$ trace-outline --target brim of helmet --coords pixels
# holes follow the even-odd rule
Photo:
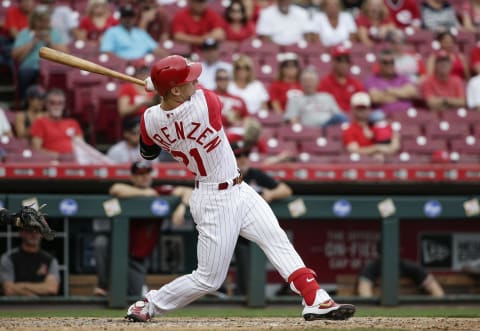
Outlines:
[[[189,64],[189,69],[190,67],[189,73],[184,82],[186,83],[188,82],[192,82],[198,79],[202,71],[202,67],[201,63],[195,62]]]

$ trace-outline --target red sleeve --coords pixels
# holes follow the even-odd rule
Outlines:
[[[86,16],[81,19],[79,24],[79,28],[88,31],[86,32],[90,31],[89,17],[87,16]]]
[[[460,78],[456,77],[454,78],[458,78],[455,81],[456,88],[455,96],[458,97],[465,98],[465,85],[464,83]]]
[[[140,123],[140,128],[141,140],[147,145],[153,145],[155,144],[151,138],[148,135],[145,125],[144,119],[144,115],[142,115]]]
[[[32,137],[37,137],[42,138],[43,136],[43,130],[42,119],[36,119],[32,124],[30,128],[30,133]]]
[[[223,28],[224,26],[222,17],[215,12],[215,11],[207,9],[208,16],[210,24],[212,29],[217,28]]]
[[[269,91],[270,101],[280,101],[282,98],[282,90],[279,85],[278,81],[274,81],[270,84],[269,89]]]
[[[239,100],[241,104],[241,107],[239,109],[239,115],[241,118],[245,118],[245,117],[249,116],[248,110],[246,106],[245,101],[241,98],[239,96]]]
[[[420,10],[418,4],[418,2],[414,0],[410,0],[408,4],[408,6],[412,14],[412,19],[420,19]]]
[[[133,104],[135,96],[137,93],[133,85],[129,83],[125,83],[127,84],[122,84],[118,92],[118,97],[128,96],[129,98],[129,104]]]
[[[471,70],[474,71],[474,68],[476,64],[480,62],[480,48],[477,46],[473,48],[470,54],[470,62]]]
[[[75,128],[76,134],[78,136],[83,136],[83,132],[78,122],[79,121],[77,121],[73,119],[71,119],[72,123],[72,124]]]
[[[185,10],[179,10],[175,15],[172,21],[171,28],[172,34],[174,34],[180,32],[184,32],[186,31],[185,27],[186,28],[185,20],[186,12]]]
[[[205,96],[207,107],[209,114],[209,120],[210,124],[214,129],[218,131],[221,129],[222,125],[222,115],[221,117],[222,104],[220,100],[217,95],[213,92],[208,90],[202,90]]]
[[[432,83],[431,77],[428,77],[423,83],[421,86],[422,94],[425,99],[434,95]]]
[[[371,24],[367,17],[365,17],[365,16],[361,14],[357,17],[356,22],[357,26],[360,27],[364,27],[369,28]]]
[[[343,144],[344,146],[348,146],[350,143],[355,142],[356,142],[355,135],[354,137],[353,132],[350,128],[350,126],[343,130]]]
[[[17,22],[16,23],[18,14],[17,15],[18,9],[17,7],[11,7],[7,10],[4,24],[4,29],[7,31],[14,27],[17,28],[19,23],[20,22]]]

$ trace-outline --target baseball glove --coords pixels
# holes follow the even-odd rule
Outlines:
[[[55,236],[55,232],[49,226],[45,219],[44,214],[40,210],[44,205],[39,208],[38,211],[33,208],[26,206],[22,207],[19,212],[15,216],[15,225],[20,228],[27,229],[33,229],[38,231],[42,234],[43,238],[49,241],[53,240]]]

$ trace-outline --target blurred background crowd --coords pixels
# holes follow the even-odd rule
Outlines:
[[[135,1],[79,0],[14,0],[2,2],[0,9],[0,136],[0,155],[3,162],[29,162],[46,161],[90,163],[123,163],[138,160],[138,120],[144,110],[160,101],[157,95],[146,92],[142,87],[41,60],[38,53],[42,45],[70,53],[142,79],[147,78],[152,61],[169,54],[181,54],[204,64],[199,86],[217,91],[223,103],[223,120],[230,140],[245,140],[252,146],[251,161],[259,164],[291,161],[315,163],[374,162],[479,162],[480,153],[480,81],[480,48],[479,40],[480,1],[476,0],[296,0],[234,0],[230,1],[186,0],[139,0]],[[161,161],[171,161],[166,155]]]

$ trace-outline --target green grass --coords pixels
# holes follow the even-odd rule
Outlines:
[[[366,307],[358,306],[356,316],[361,317],[451,317],[474,318],[480,318],[480,310],[478,306],[403,306],[396,308]],[[167,315],[169,317],[217,317],[221,318],[226,317],[300,317],[301,313],[301,307],[270,306],[266,308],[258,309],[251,309],[242,307],[218,306],[194,306],[178,310]],[[29,307],[22,308],[22,306],[16,305],[13,310],[0,308],[0,318],[25,317],[91,317],[122,318],[125,313],[125,309],[117,310],[100,308],[96,309],[83,307],[74,310],[68,307],[49,306]]]

